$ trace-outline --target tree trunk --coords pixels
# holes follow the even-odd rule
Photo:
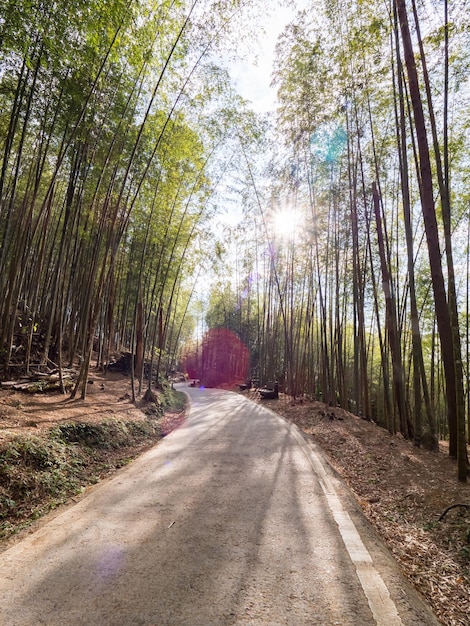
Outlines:
[[[426,93],[436,166],[436,172],[440,194],[445,245],[445,252],[447,268],[448,302],[454,347],[454,356],[456,387],[456,442],[450,441],[449,451],[452,456],[457,456],[459,467],[459,480],[463,481],[463,477],[466,473],[467,462],[465,427],[465,398],[463,382],[463,371],[456,284],[453,257],[451,218],[451,211],[450,176],[448,146],[448,87],[449,79],[448,2],[444,0],[444,95],[443,132],[443,160],[441,155],[425,53],[421,36],[415,0],[413,0],[413,11],[420,52],[420,56]]]
[[[374,181],[372,189],[377,235],[382,276],[382,284],[385,297],[387,328],[392,360],[392,367],[393,383],[395,394],[395,401],[397,406],[400,423],[400,431],[405,438],[409,439],[412,434],[406,407],[406,400],[403,365],[402,361],[398,328],[396,304],[392,290],[391,279],[386,256],[382,227],[379,195]]]
[[[429,148],[422,101],[419,86],[418,77],[412,43],[405,0],[395,0],[400,24],[411,99],[417,136],[419,156],[419,165],[421,181],[421,203],[426,235],[435,306],[446,384],[446,393],[450,442],[450,454],[455,455],[461,449],[457,447],[458,435],[458,409],[465,404],[457,395],[460,390],[457,385],[455,361],[460,358],[455,352],[453,335],[441,260],[441,254],[433,190],[433,184]],[[458,469],[458,480],[466,482],[466,463],[459,458]]]

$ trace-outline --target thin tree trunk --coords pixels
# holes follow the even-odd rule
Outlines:
[[[449,451],[452,456],[457,456],[459,468],[459,480],[465,482],[468,462],[466,448],[465,423],[465,401],[463,381],[462,351],[461,347],[454,264],[453,260],[452,241],[448,140],[448,94],[449,72],[449,48],[448,1],[444,0],[444,83],[443,144],[444,166],[442,162],[430,85],[423,42],[421,38],[419,22],[415,0],[413,0],[412,5],[420,52],[421,63],[426,91],[428,109],[433,142],[434,155],[436,163],[436,172],[440,194],[445,244],[445,251],[447,267],[448,302],[452,331],[452,337],[454,348],[455,381],[456,391],[456,441],[450,440]]]
[[[398,28],[398,23],[396,23],[395,32],[397,67],[397,78],[399,109],[396,105],[397,139],[400,168],[401,184],[408,266],[408,276],[410,299],[410,310],[412,341],[413,372],[414,410],[414,444],[420,447],[422,435],[421,386],[424,394],[427,419],[429,428],[430,444],[431,449],[437,449],[438,444],[436,434],[434,411],[430,399],[424,363],[415,285],[414,258],[410,195],[408,173],[408,161],[406,140],[405,113],[405,97],[403,85],[403,68],[399,51]]]
[[[396,305],[395,299],[392,291],[391,278],[386,257],[383,235],[379,195],[374,181],[372,189],[375,218],[377,230],[377,236],[382,275],[382,284],[385,298],[387,326],[390,348],[391,350],[393,379],[395,394],[395,400],[397,405],[400,423],[400,431],[405,438],[409,439],[412,434],[406,407],[406,403],[404,377],[404,370],[401,356],[400,339],[398,329]]]
[[[405,0],[395,0],[399,18],[411,97],[418,143],[421,181],[421,190],[422,210],[425,227],[437,319],[446,383],[446,394],[448,410],[448,419],[450,439],[450,453],[458,455],[458,480],[466,483],[466,458],[461,459],[458,431],[458,425],[461,421],[458,416],[459,410],[465,404],[459,397],[462,391],[457,383],[455,361],[461,358],[456,354],[444,280],[434,199],[431,163],[423,107],[419,88],[418,77],[408,21],[408,17]]]

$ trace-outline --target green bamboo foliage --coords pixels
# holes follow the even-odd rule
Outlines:
[[[468,378],[461,369],[468,363],[468,271],[467,186],[463,183],[468,161],[468,86],[462,70],[469,63],[467,2],[434,6],[429,14],[416,2],[383,3],[330,0],[303,12],[288,26],[278,42],[274,81],[278,89],[279,103],[273,161],[261,179],[255,175],[254,154],[248,158],[245,197],[247,231],[236,258],[251,261],[237,283],[242,285],[255,276],[249,287],[259,295],[249,303],[237,300],[237,286],[227,295],[214,291],[209,322],[222,301],[238,301],[238,319],[232,305],[230,321],[250,319],[257,346],[251,346],[253,376],[262,383],[277,376],[285,393],[295,396],[304,394],[349,409],[433,450],[438,436],[450,438],[450,453],[459,458],[459,480],[466,477],[464,393],[468,394]],[[286,238],[279,235],[270,220],[283,204],[300,217],[298,228]],[[416,83],[407,64],[412,55],[420,67]],[[402,26],[405,12],[413,23],[410,42]],[[418,99],[423,110],[419,119]]]
[[[96,354],[98,366],[105,367],[112,353],[120,349],[136,352],[136,379],[142,387],[143,360],[157,355],[157,371],[165,371],[176,348],[169,341],[174,325],[182,327],[181,312],[188,308],[180,300],[188,291],[183,282],[197,270],[197,264],[183,261],[193,253],[192,244],[212,212],[211,164],[225,134],[233,127],[229,114],[234,108],[226,77],[209,56],[221,48],[242,13],[242,3],[164,1],[156,2],[115,1],[107,3],[85,0],[81,2],[7,2],[0,20],[0,284],[4,297],[0,309],[0,350],[3,375],[12,375],[31,368],[82,364],[74,395],[80,391],[83,398],[92,354]]]

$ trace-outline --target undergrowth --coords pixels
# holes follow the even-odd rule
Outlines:
[[[176,423],[168,429],[168,419],[164,419],[166,410],[177,414],[184,410],[186,399],[184,394],[173,389],[167,381],[162,380],[158,391],[152,394],[152,401],[144,403],[142,409],[147,418],[140,420],[126,420],[110,419],[100,422],[73,422],[63,423],[37,434],[20,434],[0,442],[0,540],[5,539],[73,496],[130,461],[170,432]]]
[[[50,431],[50,436],[56,440],[65,443],[74,443],[93,448],[114,449],[126,445],[132,444],[135,439],[139,440],[146,437],[160,434],[160,430],[157,422],[149,420],[139,422],[133,421],[126,422],[117,420],[108,420],[101,423],[68,423],[59,425]]]
[[[45,438],[31,435],[18,435],[12,440],[4,442],[0,450],[0,537],[8,536],[16,521],[25,519],[34,520],[43,512],[43,504],[46,499],[52,506],[59,502],[65,497],[78,492],[80,488],[80,477],[82,469],[86,464],[86,456],[78,447],[69,447],[47,435]]]
[[[172,388],[169,384],[165,384],[161,392],[161,399],[162,405],[164,410],[170,409],[176,411],[181,411],[185,408],[186,402],[186,398],[185,394]]]
[[[59,425],[41,435],[19,435],[0,444],[0,539],[6,538],[84,489],[88,485],[93,484],[114,470],[122,466],[161,438],[162,434],[157,420],[125,421],[111,419],[100,423],[67,423]]]

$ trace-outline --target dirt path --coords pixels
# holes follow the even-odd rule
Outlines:
[[[369,566],[349,536],[351,551],[346,550],[344,538],[338,531],[338,520],[353,520],[376,572],[389,589],[388,611],[398,611],[402,624],[431,626],[437,622],[402,578],[392,560],[332,474],[327,472],[319,478],[313,470],[311,455],[287,423],[238,396],[218,391],[192,390],[192,406],[187,423],[117,475],[98,486],[88,496],[47,523],[41,529],[0,555],[0,622],[14,626],[94,625],[187,624],[192,626],[212,624],[317,624],[327,625],[400,624],[396,615],[391,622],[389,612],[380,622],[359,574]]]

